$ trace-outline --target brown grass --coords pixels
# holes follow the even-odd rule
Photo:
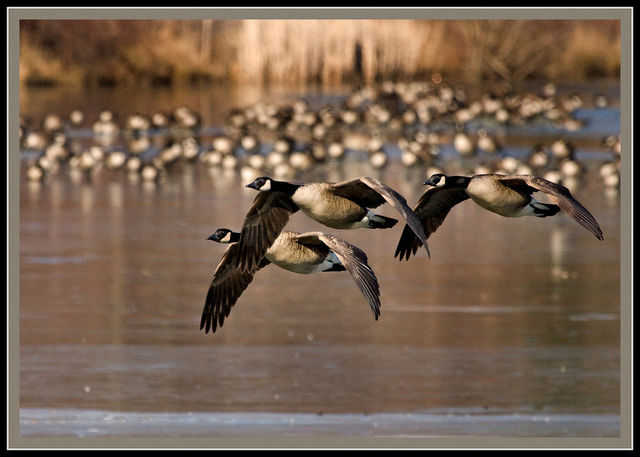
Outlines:
[[[220,81],[260,84],[304,84],[369,83],[389,78],[402,79],[427,76],[437,72],[458,81],[498,80],[517,81],[534,78],[583,80],[594,77],[618,77],[620,69],[620,36],[619,21],[553,21],[501,20],[464,21],[390,20],[289,20],[201,21],[40,20],[21,22],[20,45],[20,81],[33,84],[131,84],[178,84]]]

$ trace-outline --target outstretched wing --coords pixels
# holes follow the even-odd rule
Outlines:
[[[421,197],[413,210],[420,221],[427,239],[441,225],[452,207],[469,198],[464,189],[458,188],[434,188],[427,189]],[[415,254],[422,243],[408,225],[405,225],[394,255],[395,258],[399,256],[399,260],[403,260],[403,256],[407,261],[411,254]]]
[[[214,334],[217,327],[222,327],[224,320],[229,314],[232,307],[243,292],[251,282],[256,270],[269,263],[264,258],[265,262],[260,264],[259,267],[252,271],[242,271],[234,266],[234,261],[238,253],[238,244],[234,243],[229,246],[223,255],[221,260],[215,270],[207,294],[200,324],[200,329],[205,328],[205,333],[209,333],[210,328]]]
[[[252,271],[264,256],[266,252],[278,236],[288,221],[291,214],[295,213],[299,209],[288,195],[280,192],[259,192],[245,217],[238,243],[238,254],[234,260],[234,265],[242,271]]]
[[[370,177],[363,177],[356,179],[342,182],[334,185],[335,192],[339,195],[351,198],[347,195],[352,195],[357,194],[361,196],[360,200],[353,198],[353,200],[361,204],[368,202],[375,203],[375,206],[371,205],[365,206],[370,207],[374,207],[378,206],[385,201],[394,207],[403,217],[410,228],[424,247],[430,258],[430,254],[426,240],[427,238],[422,225],[418,217],[408,205],[404,197],[393,189],[374,178]]]
[[[516,175],[499,179],[501,183],[516,190],[526,191],[530,194],[535,191],[539,191],[549,195],[554,202],[563,210],[568,213],[571,217],[596,236],[599,240],[603,240],[603,232],[593,215],[579,202],[574,198],[568,188],[559,184],[549,181],[543,178],[531,175]]]
[[[302,234],[297,238],[300,243],[307,244],[313,244],[319,241],[325,244],[338,258],[342,264],[350,274],[372,309],[376,321],[380,314],[380,298],[379,285],[375,274],[369,265],[366,253],[357,247],[347,242],[332,235],[320,232],[311,232]]]
[[[335,194],[351,200],[364,207],[369,208],[375,208],[385,203],[386,201],[382,195],[360,178],[356,178],[354,179],[348,180],[332,184],[331,186]]]

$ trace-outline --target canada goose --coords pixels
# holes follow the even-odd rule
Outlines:
[[[200,127],[201,123],[201,118],[200,114],[194,111],[190,108],[186,106],[178,106],[171,114],[170,119],[173,123],[174,126],[180,129],[187,129],[192,130]]]
[[[572,177],[576,178],[582,176],[585,172],[585,168],[581,163],[576,160],[571,158],[559,160],[557,167],[562,174],[566,177]]]
[[[43,154],[35,162],[45,173],[50,172],[56,171],[59,167],[58,162],[51,159]],[[72,156],[72,158],[76,156]]]
[[[211,140],[211,144],[213,148],[213,150],[217,151],[223,155],[231,154],[234,150],[235,146],[235,143],[233,139],[227,136],[223,135],[218,135]]]
[[[159,177],[161,169],[154,163],[150,163],[143,165],[140,171],[142,179],[148,182],[157,180]]]
[[[493,174],[475,175],[470,177],[460,176],[447,176],[443,174],[435,174],[423,183],[434,187],[423,193],[414,210],[422,223],[428,238],[442,223],[451,209],[456,205],[470,198],[477,204],[487,210],[506,217],[532,216],[541,217],[553,216],[562,209],[588,230],[592,232],[599,240],[603,240],[602,230],[596,220],[587,209],[574,198],[566,187],[533,175],[507,175]],[[410,228],[405,227],[397,246],[395,254],[401,261],[405,256],[407,261],[411,253],[415,253],[421,244]],[[555,204],[537,202],[531,195],[538,191],[549,195]]]
[[[240,139],[240,147],[244,150],[246,154],[252,154],[260,149],[260,144],[256,136],[249,133],[245,133]]]
[[[137,138],[132,138],[128,139],[127,144],[128,151],[132,154],[139,155],[150,149],[152,146],[150,137],[146,136],[141,136]]]
[[[401,114],[401,116],[403,124],[408,125],[412,125],[417,121],[418,117],[415,110],[411,108],[406,108]]]
[[[346,151],[344,144],[339,141],[330,141],[327,146],[327,155],[329,159],[334,160],[338,160],[342,159],[345,155]]]
[[[54,113],[51,113],[46,115],[42,123],[42,127],[44,131],[50,134],[54,132],[63,131],[63,122],[60,116]]]
[[[212,150],[204,151],[200,156],[199,160],[209,166],[213,167],[220,166],[223,160],[224,156],[219,150],[215,149]]]
[[[259,152],[255,152],[247,156],[245,160],[246,164],[256,170],[262,169],[265,164],[266,159],[264,155]]]
[[[47,138],[43,132],[37,131],[33,131],[25,134],[22,146],[24,149],[31,150],[44,150],[47,146]]]
[[[612,161],[607,161],[600,166],[599,171],[603,184],[608,188],[618,188],[620,181],[620,163]]]
[[[130,133],[136,135],[140,135],[141,131],[145,131],[149,129],[151,125],[150,119],[145,116],[138,113],[135,113],[128,116],[125,122],[125,130]]]
[[[156,129],[162,129],[167,127],[169,123],[169,119],[167,115],[163,112],[162,111],[158,111],[152,115],[151,120],[152,126]]]
[[[384,149],[380,148],[369,153],[369,161],[372,166],[377,169],[384,168],[388,162],[388,158],[387,154]]]
[[[296,170],[307,171],[314,165],[315,161],[312,155],[310,148],[306,148],[302,149],[297,149],[292,151],[289,157],[289,162],[290,166]]]
[[[234,155],[236,154],[227,154],[222,157],[222,159],[221,164],[223,169],[231,170],[235,169],[238,165],[239,163],[239,159]]]
[[[475,154],[476,146],[474,142],[464,130],[463,128],[458,128],[458,131],[455,133],[453,141],[454,147],[458,153],[462,156],[470,156]]]
[[[95,135],[98,136],[114,137],[118,135],[120,129],[119,128],[115,121],[115,117],[112,111],[105,109],[99,113],[99,118],[92,126]]]
[[[540,170],[544,168],[549,164],[551,151],[549,147],[543,144],[537,144],[531,150],[527,157],[527,161],[529,165],[535,169]]]
[[[66,160],[70,156],[70,152],[67,146],[67,139],[65,133],[59,132],[54,135],[52,143],[47,146],[44,153],[49,159],[59,162]]]
[[[27,169],[27,178],[32,181],[39,181],[43,179],[45,175],[45,171],[44,170],[38,163],[32,163]]]
[[[573,144],[564,138],[560,138],[555,141],[551,144],[550,150],[553,157],[558,160],[569,158],[573,158],[575,153],[575,148]]]
[[[142,166],[142,161],[139,157],[135,156],[130,156],[126,161],[125,165],[128,172],[136,172],[140,170]]]
[[[426,237],[420,221],[399,193],[371,177],[361,177],[336,183],[322,182],[299,184],[275,180],[269,177],[260,177],[245,186],[260,191],[250,208],[244,221],[239,242],[239,250],[238,263],[241,268],[250,270],[257,264],[288,221],[289,217],[299,209],[312,219],[326,226],[337,229],[377,228],[384,229],[393,227],[398,221],[392,218],[373,213],[369,208],[375,208],[387,202],[396,208],[424,245],[428,255],[429,251],[426,242]]]
[[[608,107],[609,103],[608,100],[607,95],[599,93],[601,94],[596,94],[594,97],[594,101],[593,101],[596,108],[598,108],[602,109]]]
[[[195,137],[190,136],[182,140],[181,144],[182,148],[182,157],[188,161],[192,161],[199,155],[200,151],[200,147]]]
[[[175,163],[179,160],[182,155],[182,145],[178,142],[171,142],[165,146],[162,150],[160,150],[156,156],[163,167],[168,167]]]
[[[68,123],[70,126],[78,128],[81,127],[84,121],[84,112],[79,109],[73,109],[69,115]]]
[[[301,274],[335,271],[348,271],[367,300],[377,321],[380,314],[379,286],[375,275],[368,263],[366,254],[357,247],[332,235],[320,232],[299,233],[287,231],[282,231],[257,264],[250,270],[237,269],[235,260],[240,254],[238,242],[241,234],[222,227],[206,238],[217,242],[230,244],[215,270],[206,298],[199,329],[216,331],[217,326],[222,327],[224,320],[228,316],[233,305],[252,280],[255,273],[262,268],[272,263],[286,270]]]
[[[501,151],[501,147],[496,140],[486,129],[482,128],[478,130],[478,134],[477,145],[479,149],[485,152],[490,154],[494,154]]]
[[[510,121],[511,115],[511,113],[505,108],[500,108],[495,112],[494,116],[497,122],[504,124]]]
[[[616,135],[609,135],[605,136],[602,140],[602,145],[607,151],[615,153],[618,157],[620,155],[621,151],[620,135],[618,134]]]
[[[127,155],[122,149],[116,149],[109,152],[106,156],[105,160],[105,164],[108,169],[116,169],[120,168],[124,166],[127,160]]]

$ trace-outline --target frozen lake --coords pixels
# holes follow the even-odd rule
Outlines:
[[[20,434],[32,437],[332,437],[618,437],[620,432],[620,198],[603,193],[596,168],[604,154],[597,146],[602,131],[576,138],[588,172],[574,195],[593,213],[605,233],[602,243],[564,213],[552,218],[501,218],[467,202],[456,207],[429,241],[431,260],[424,251],[402,263],[392,257],[403,223],[389,230],[340,231],[324,227],[296,212],[286,229],[298,231],[325,230],[364,249],[380,283],[382,312],[377,322],[347,272],[300,276],[271,266],[260,271],[238,301],[221,329],[210,335],[198,330],[210,277],[226,247],[204,239],[221,226],[238,230],[255,194],[238,175],[187,163],[178,165],[160,185],[128,180],[125,174],[103,170],[90,181],[74,181],[62,174],[42,183],[20,182]],[[363,175],[376,176],[414,204],[423,191],[424,169],[406,170],[395,158],[389,167],[379,173],[355,155],[342,164],[299,176],[300,181],[345,179]],[[379,208],[380,214],[399,217],[387,204]],[[521,139],[511,146],[515,156],[524,148]],[[39,98],[31,93],[28,99],[33,106]]]

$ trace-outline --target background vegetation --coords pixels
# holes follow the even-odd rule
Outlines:
[[[472,21],[382,20],[206,20],[199,21],[135,20],[22,20],[20,26],[20,83],[39,85],[145,85],[198,84],[211,82],[304,84],[369,83],[388,78],[403,79],[430,76],[434,73],[461,81],[546,79],[579,81],[594,78],[618,77],[620,72],[620,25],[618,20],[477,20]]]

